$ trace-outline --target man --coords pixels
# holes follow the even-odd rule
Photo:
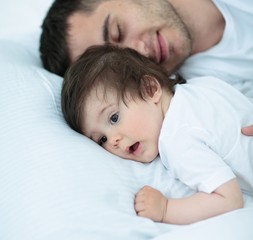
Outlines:
[[[125,47],[131,47],[165,67],[169,73],[176,70],[186,79],[206,75],[212,75],[222,79],[233,85],[248,97],[253,98],[253,10],[253,4],[251,0],[213,0],[134,0],[55,0],[48,13],[42,26],[42,30],[40,50],[43,63],[46,69],[63,76],[68,66],[76,60],[88,46],[110,43]]]

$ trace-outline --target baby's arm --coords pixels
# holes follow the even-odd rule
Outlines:
[[[253,125],[251,125],[247,127],[243,127],[242,129],[242,133],[245,135],[249,136],[253,136]]]
[[[221,214],[230,211],[243,207],[243,200],[241,191],[237,182],[235,178],[216,189],[213,193],[209,194],[203,192],[199,192],[189,197],[184,198],[180,199],[167,199],[162,193],[157,190],[147,186],[143,187],[136,195],[135,202],[135,209],[138,215],[149,218],[155,221],[160,222],[175,224],[188,224]]]

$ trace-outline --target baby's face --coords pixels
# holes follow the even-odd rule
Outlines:
[[[145,163],[150,162],[158,155],[158,140],[163,117],[159,107],[154,102],[152,98],[147,99],[146,101],[139,99],[134,100],[129,97],[126,106],[122,100],[119,103],[115,92],[107,92],[106,101],[101,90],[98,89],[90,94],[84,107],[84,113],[82,117],[83,133],[88,137],[99,144],[108,151],[120,157]]]

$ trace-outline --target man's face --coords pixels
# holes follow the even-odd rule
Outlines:
[[[177,68],[190,55],[192,44],[188,30],[180,18],[174,11],[170,4],[165,0],[146,0],[141,6],[133,1],[124,0],[120,1],[116,0],[102,2],[90,15],[81,12],[76,13],[69,17],[68,22],[70,25],[67,41],[70,49],[70,57],[73,63],[90,45],[99,45],[109,43],[117,45],[121,47],[129,47],[134,49],[158,63],[163,65],[168,71]]]

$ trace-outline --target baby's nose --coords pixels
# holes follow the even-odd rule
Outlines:
[[[115,135],[111,137],[110,136],[109,142],[112,147],[112,148],[117,149],[119,147],[119,143],[121,138],[120,135]]]

